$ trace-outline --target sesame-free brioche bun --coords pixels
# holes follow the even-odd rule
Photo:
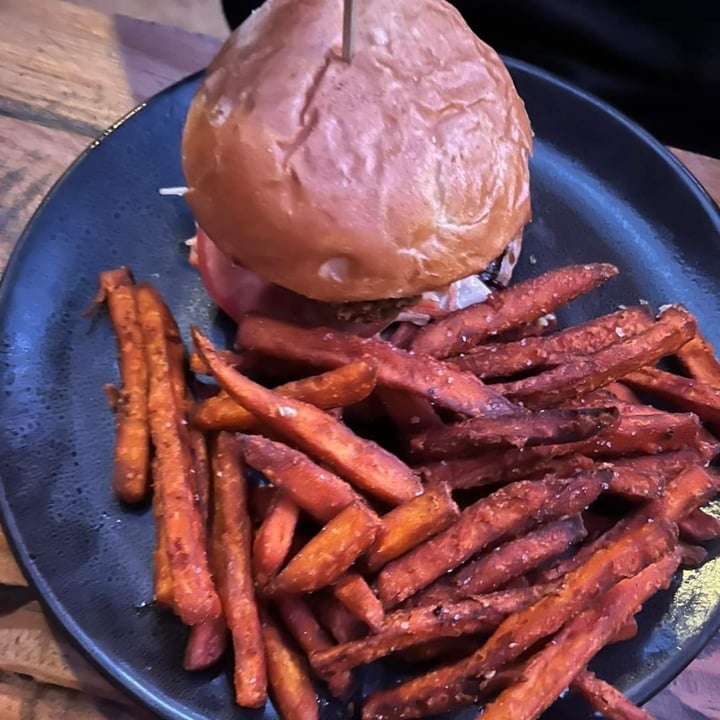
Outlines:
[[[457,10],[444,0],[358,0],[354,55],[350,64],[341,60],[342,0],[269,0],[230,36],[210,66],[190,106],[183,138],[183,161],[188,189],[186,198],[198,222],[223,253],[268,281],[319,301],[344,302],[415,296],[484,270],[522,230],[530,218],[529,169],[532,133],[526,110],[500,57],[473,33]]]

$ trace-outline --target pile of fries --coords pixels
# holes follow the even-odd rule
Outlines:
[[[610,718],[649,718],[586,667],[604,646],[635,635],[635,617],[649,597],[670,585],[679,567],[698,566],[706,557],[705,542],[720,537],[720,522],[701,508],[719,492],[720,476],[708,465],[720,450],[720,365],[687,309],[669,305],[654,316],[646,304],[621,310],[560,331],[548,320],[561,306],[616,275],[611,265],[591,264],[561,268],[495,293],[488,302],[456,312],[421,329],[404,328],[389,341],[292,326],[269,318],[248,315],[238,327],[238,352],[218,349],[196,328],[191,328],[195,349],[188,359],[174,318],[157,291],[122,268],[101,274],[98,302],[107,302],[118,341],[121,389],[106,388],[117,418],[113,490],[126,503],[140,503],[151,495],[156,530],[155,599],[190,627],[184,666],[189,672],[214,665],[232,642],[236,703],[253,709],[265,705],[269,693],[284,720],[318,718],[317,681],[338,699],[353,699],[353,669],[389,656],[417,669],[414,678],[363,698],[362,718],[418,718],[474,704],[484,705],[483,720],[537,719],[568,686]],[[655,367],[669,357],[684,375]]]

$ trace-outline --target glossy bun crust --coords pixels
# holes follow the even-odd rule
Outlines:
[[[521,231],[530,218],[528,161],[533,139],[529,119],[508,72],[496,53],[473,34],[458,11],[443,0],[362,0],[358,4],[354,58],[349,65],[341,60],[342,0],[268,0],[225,42],[191,104],[183,139],[183,165],[189,190],[186,197],[199,223],[224,253],[269,281],[320,301],[341,302],[412,296],[483,270]]]

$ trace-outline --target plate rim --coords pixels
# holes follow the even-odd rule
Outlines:
[[[44,610],[48,613],[64,637],[113,686],[159,716],[168,720],[200,720],[204,718],[188,708],[166,702],[154,694],[148,686],[135,680],[122,666],[114,662],[79,626],[77,620],[65,611],[55,593],[48,587],[43,575],[36,570],[34,562],[23,540],[5,491],[5,480],[0,476],[0,523],[14,557]],[[697,201],[720,236],[720,207],[686,165],[659,140],[641,125],[606,101],[547,70],[507,55],[501,55],[510,72],[517,70],[552,85],[590,105],[619,124],[669,165]],[[21,268],[24,254],[38,219],[67,179],[92,152],[114,135],[121,127],[151,104],[198,80],[206,71],[202,69],[181,78],[134,107],[104,130],[83,149],[54,182],[30,217],[17,239],[0,280],[0,309],[6,306],[15,276]],[[651,686],[647,677],[636,683],[628,696],[636,702],[645,703],[667,687],[673,679],[682,673],[720,629],[720,603],[700,633],[683,646],[682,663],[670,665],[652,676],[654,681]],[[712,632],[704,632],[709,626]]]

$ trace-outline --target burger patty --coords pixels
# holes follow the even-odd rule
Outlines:
[[[381,300],[338,303],[329,304],[334,308],[337,318],[345,322],[362,323],[375,323],[393,319],[403,311],[417,304],[422,299],[421,294],[409,297],[380,299]],[[485,270],[479,274],[480,279],[491,289],[499,289],[504,286],[499,277],[504,258],[508,252],[507,247],[504,252],[489,264]]]

